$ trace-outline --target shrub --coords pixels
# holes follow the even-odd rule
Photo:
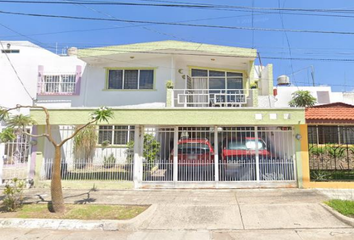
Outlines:
[[[104,162],[103,164],[104,168],[110,168],[114,167],[116,162],[116,158],[114,156],[112,152],[111,155],[109,157],[105,156],[104,158]]]
[[[339,158],[344,156],[345,152],[346,149],[344,147],[340,146],[328,146],[328,153],[331,157],[335,158]]]
[[[3,202],[8,212],[9,211],[15,211],[19,208],[21,208],[23,203],[23,191],[25,187],[25,181],[20,180],[16,178],[14,178],[10,183],[6,184],[4,191],[3,189],[3,193],[5,196]]]
[[[320,170],[312,170],[310,173],[310,179],[313,180],[318,181],[329,180],[330,176],[330,173]]]
[[[149,169],[150,169],[154,166],[155,162],[155,158],[156,158],[160,150],[160,143],[156,140],[154,136],[150,134],[145,134],[144,136],[144,140],[143,157],[144,157],[146,161],[146,165],[145,166]]]
[[[316,146],[311,146],[309,150],[311,155],[320,156],[326,153],[327,149],[327,147],[319,146],[320,147]]]

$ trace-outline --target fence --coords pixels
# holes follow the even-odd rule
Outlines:
[[[126,144],[131,144],[134,139],[134,127],[124,126],[97,126],[93,129],[88,129],[84,136],[84,140],[77,138],[72,139],[65,143],[61,152],[62,157],[61,164],[61,175],[63,180],[108,180],[133,181],[133,150]],[[42,166],[40,179],[44,180],[51,179],[53,162],[54,150],[53,146],[46,139],[45,143],[44,160]],[[53,126],[52,131],[53,137],[58,141],[68,137],[74,132],[76,126]]]
[[[202,127],[179,127],[176,133],[173,128],[165,128],[154,127],[145,129],[144,142],[144,148],[143,181],[158,181],[167,182],[171,181],[190,182],[221,181],[221,182],[258,181],[268,182],[271,181],[295,181],[295,170],[294,147],[292,129],[288,128],[265,127],[261,128],[251,127]]]
[[[28,179],[29,177],[30,148],[30,137],[23,134],[17,134],[15,139],[13,141],[9,141],[5,143],[0,144],[0,148],[3,148],[0,152],[4,152],[1,155],[2,166],[2,181],[6,181],[10,180],[14,178],[23,179]],[[29,132],[29,128],[27,131]]]
[[[354,181],[354,126],[308,126],[309,144],[310,177],[312,181]]]
[[[61,174],[63,180],[105,180],[132,181],[135,173],[139,172],[142,183],[195,182],[262,182],[266,183],[281,182],[289,182],[294,183],[296,179],[293,134],[292,128],[286,127],[239,127],[233,126],[213,127],[209,126],[197,127],[146,126],[138,130],[131,126],[111,126],[107,125],[94,128],[91,133],[91,144],[85,143],[89,150],[79,146],[75,138],[64,144],[61,153],[62,157]],[[41,179],[51,179],[53,162],[54,150],[50,143],[46,140],[45,144],[44,161],[41,172]],[[75,126],[57,126],[52,129],[54,138],[59,141],[71,135],[75,129]],[[136,172],[134,167],[134,158],[137,154],[141,154],[141,170]],[[140,139],[135,139],[138,135]]]

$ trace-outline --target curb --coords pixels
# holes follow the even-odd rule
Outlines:
[[[338,212],[334,210],[329,206],[323,203],[320,203],[320,205],[324,208],[339,220],[345,223],[350,226],[354,227],[354,218],[352,218],[345,216]]]
[[[65,230],[93,230],[114,231],[131,230],[135,230],[152,216],[157,208],[157,205],[153,204],[149,208],[139,215],[132,219],[126,220],[83,220],[61,219],[34,219],[12,218],[0,218],[0,228],[17,228],[40,229]]]

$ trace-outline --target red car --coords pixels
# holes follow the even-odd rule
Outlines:
[[[195,172],[195,176],[199,176],[207,174],[213,177],[214,167],[214,150],[208,139],[182,139],[178,141],[178,169],[179,175],[184,173],[191,172]],[[173,163],[174,151],[173,149],[170,155],[170,163]]]
[[[225,139],[222,144],[221,156],[222,170],[224,174],[227,178],[236,178],[240,180],[255,180],[256,162],[256,147],[258,143],[258,150],[259,158],[262,159],[268,158],[272,155],[268,150],[264,140],[259,137],[257,142],[255,137],[246,137],[244,138],[237,138]]]

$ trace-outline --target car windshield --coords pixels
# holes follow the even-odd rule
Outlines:
[[[230,141],[229,140],[227,149],[232,150],[255,150],[256,148],[256,140],[246,140],[244,141]],[[263,141],[258,141],[258,149],[261,150],[265,149],[265,145],[264,145]]]
[[[203,143],[192,142],[190,143],[186,143],[178,144],[178,153],[181,154],[204,154],[209,153],[209,147],[207,144]]]

